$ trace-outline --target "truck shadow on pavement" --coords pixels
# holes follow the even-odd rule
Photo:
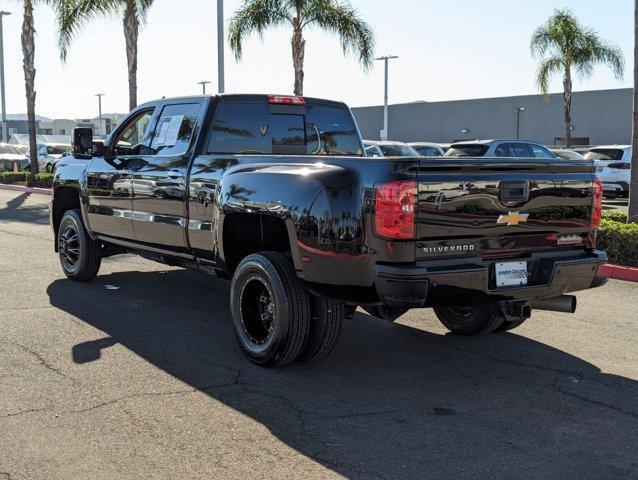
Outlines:
[[[262,369],[245,360],[237,346],[228,307],[229,283],[189,271],[173,270],[166,272],[126,272],[100,276],[90,285],[56,279],[48,288],[51,304],[105,333],[105,337],[75,345],[71,354],[77,364],[100,361],[102,351],[119,343],[159,369],[267,427],[283,443],[338,474],[352,478],[627,478],[636,473],[636,432],[638,428],[638,383],[630,379],[602,373],[597,367],[567,353],[511,332],[477,339],[435,334],[360,314],[346,324],[341,341],[332,354],[318,363],[300,363],[277,369]]]
[[[47,205],[24,205],[31,195],[32,194],[25,192],[8,201],[5,208],[0,208],[0,221],[15,221],[25,223],[43,225],[48,225],[49,222]]]

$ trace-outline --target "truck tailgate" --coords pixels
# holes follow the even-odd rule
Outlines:
[[[586,245],[592,211],[592,191],[594,167],[591,162],[584,161],[524,159],[518,160],[508,159],[445,158],[437,160],[422,160],[419,165],[418,180],[417,231],[416,259],[456,256],[480,255],[506,257],[545,249],[568,248]]]

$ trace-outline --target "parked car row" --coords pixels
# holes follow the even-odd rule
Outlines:
[[[560,158],[568,160],[592,160],[596,167],[597,176],[603,181],[604,196],[608,198],[628,197],[631,171],[631,145],[615,145],[573,149],[559,148],[548,148],[534,141],[500,139],[502,140],[479,140],[455,142],[451,144],[441,144],[429,142],[420,142],[406,143],[395,141],[364,141],[366,156],[371,157],[404,157],[408,156],[457,158],[462,157],[523,158],[541,158],[551,159]]]

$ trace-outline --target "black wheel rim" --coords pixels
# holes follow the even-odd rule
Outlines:
[[[242,326],[245,335],[249,342],[257,347],[263,347],[268,343],[272,336],[275,324],[276,316],[276,307],[274,299],[269,286],[264,279],[258,276],[249,276],[243,284],[240,299],[240,310]]]
[[[80,256],[80,249],[79,236],[77,228],[73,223],[65,223],[62,228],[58,241],[58,249],[64,268],[69,271],[72,271],[76,269]]]

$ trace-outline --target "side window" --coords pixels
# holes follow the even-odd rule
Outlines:
[[[526,158],[534,157],[533,156],[529,147],[528,144],[520,143],[510,143],[511,150],[515,157]]]
[[[164,106],[152,136],[151,151],[158,155],[182,155],[187,152],[197,127],[197,122],[200,105],[196,103],[192,104],[182,104],[168,105]]]
[[[365,149],[366,156],[369,157],[378,157],[379,155],[375,146],[370,146]]]
[[[223,103],[218,109],[207,151],[211,153],[240,154],[267,154],[272,153],[271,133],[269,126],[269,110],[267,104],[249,103]]]
[[[543,147],[539,145],[531,145],[531,149],[533,153],[534,157],[539,158],[555,158],[555,157],[550,151]]]
[[[508,144],[501,143],[496,147],[495,152],[496,157],[508,157]]]
[[[115,154],[119,156],[124,156],[128,155],[139,154],[140,148],[146,134],[154,109],[149,109],[141,112],[131,119],[128,122],[119,132],[116,137],[113,144],[115,148]]]

